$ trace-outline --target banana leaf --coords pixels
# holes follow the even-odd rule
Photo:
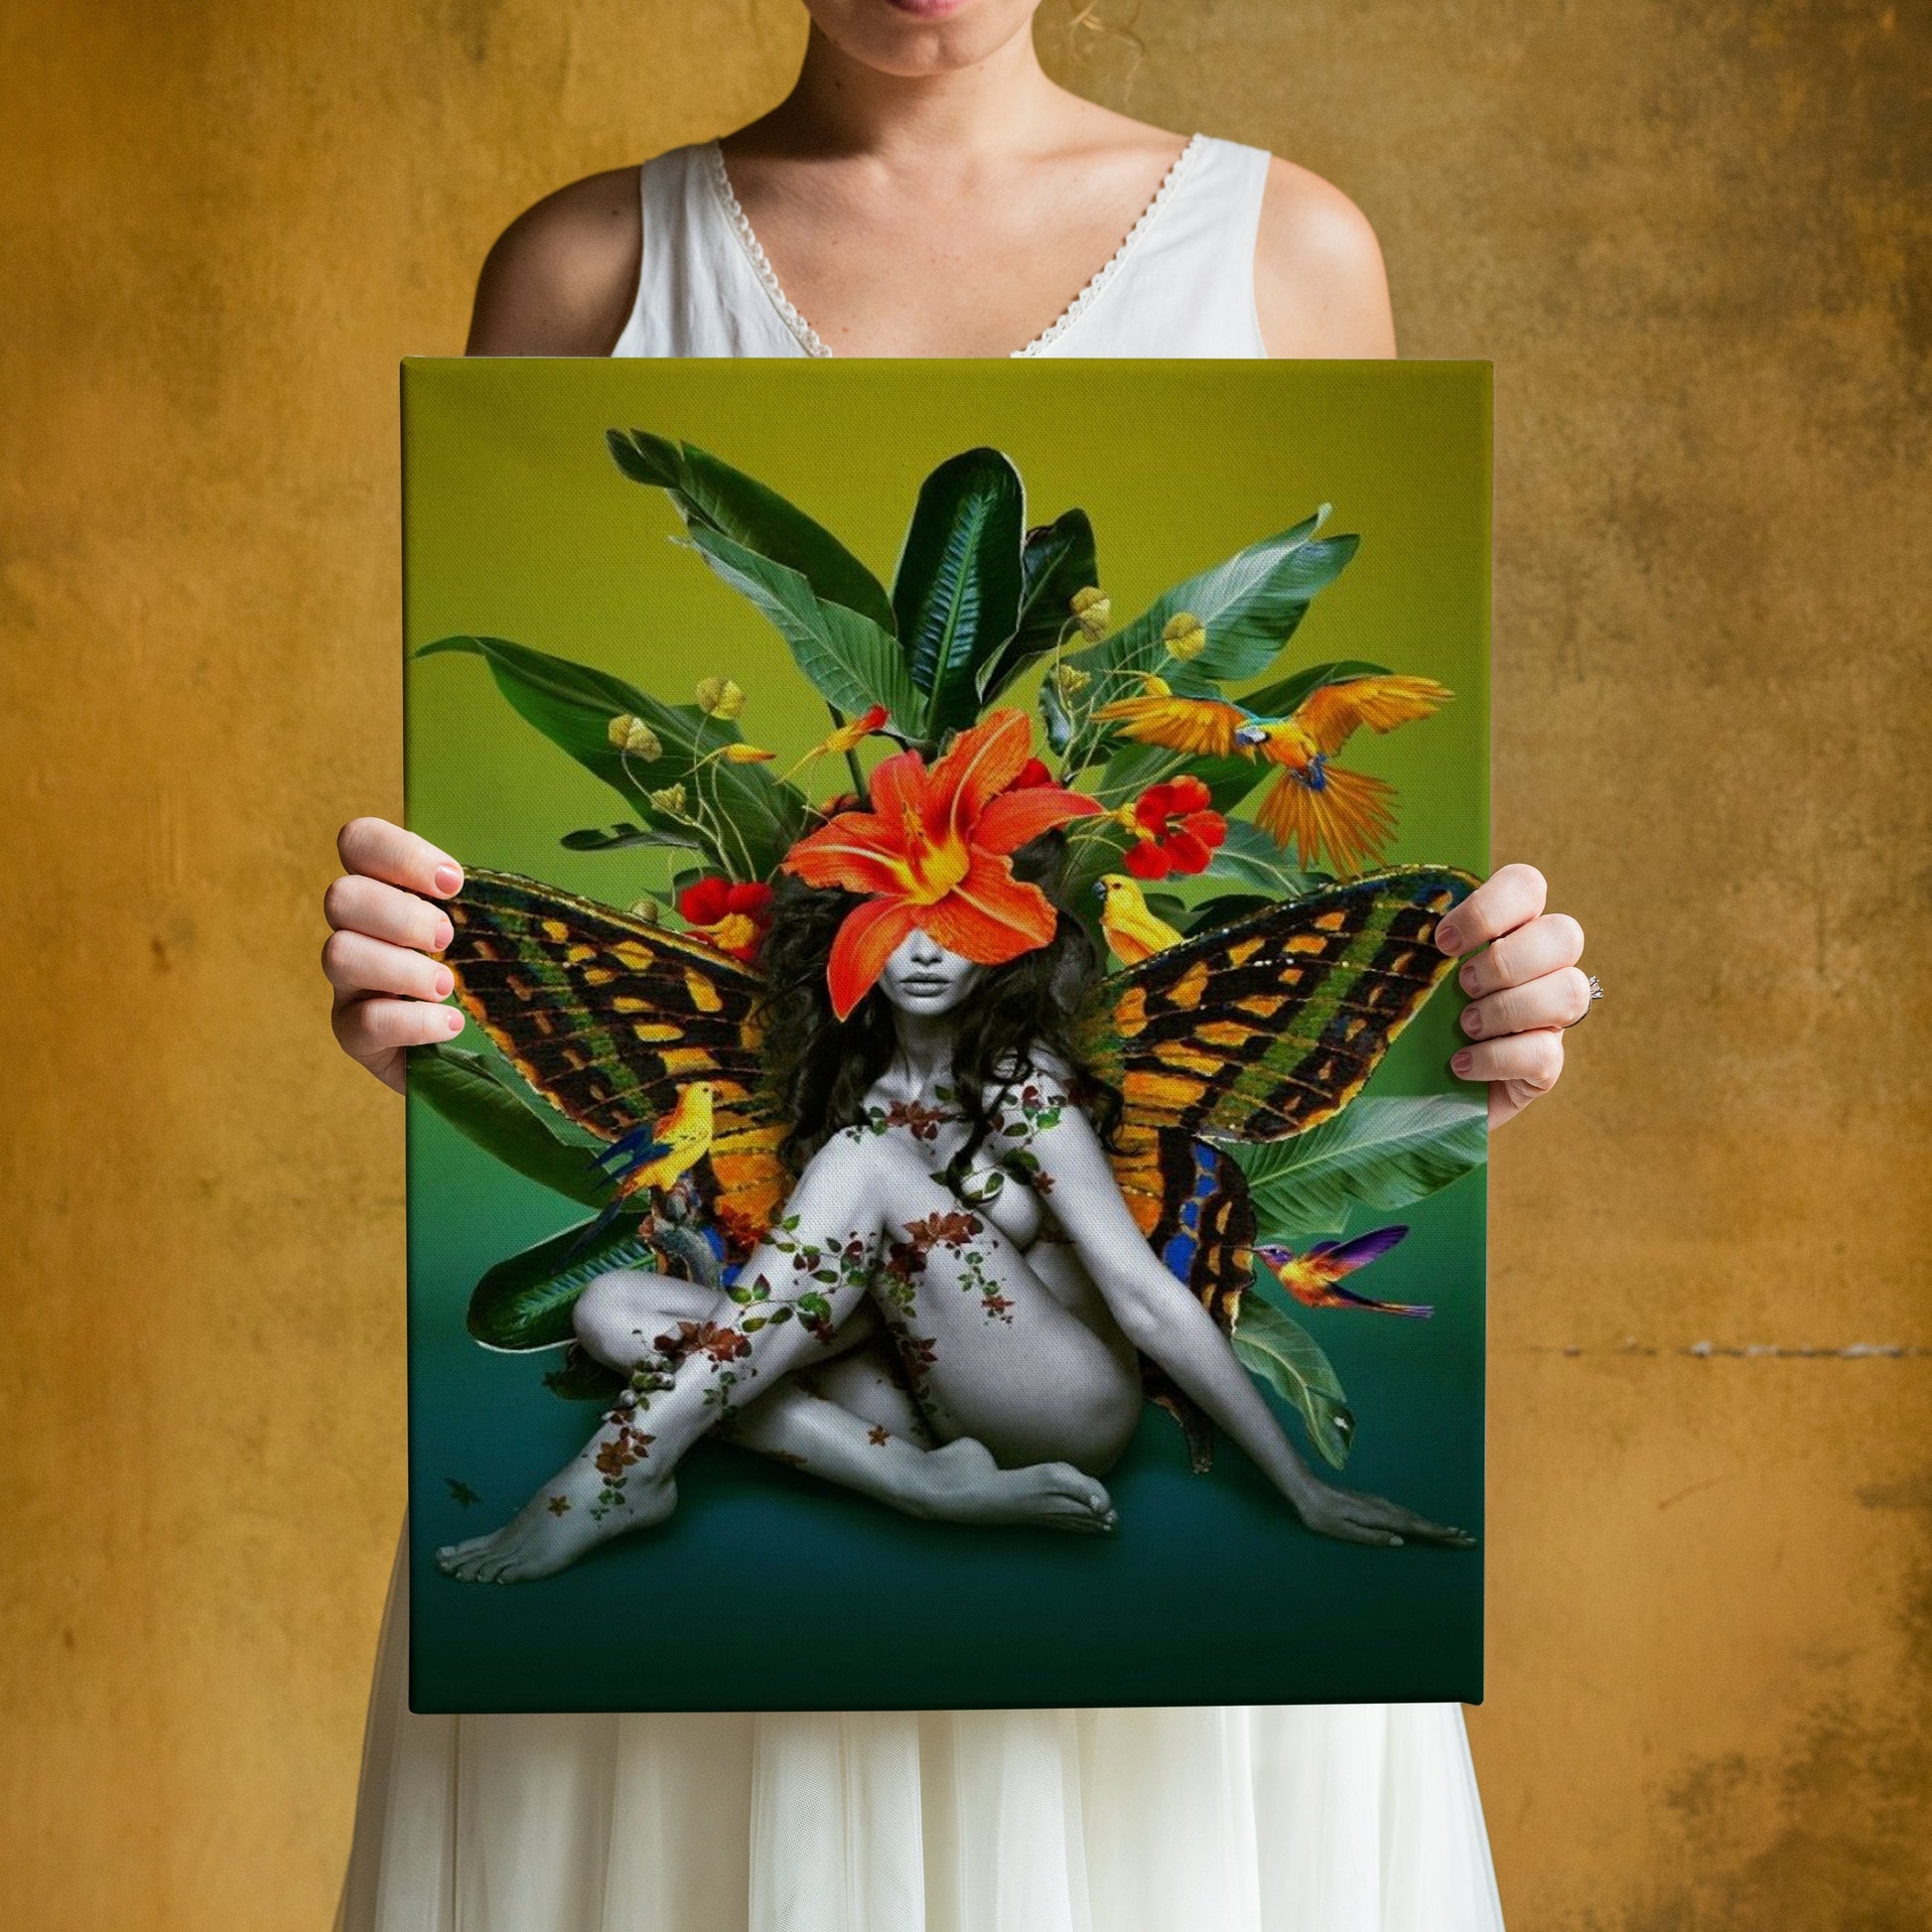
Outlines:
[[[1231,1344],[1237,1357],[1298,1411],[1318,1453],[1331,1466],[1339,1470],[1345,1464],[1354,1436],[1355,1420],[1335,1371],[1321,1348],[1298,1322],[1251,1291],[1242,1296]]]
[[[1013,463],[998,450],[976,447],[942,463],[923,482],[901,549],[892,591],[898,639],[912,682],[926,698],[920,735],[926,744],[937,744],[947,732],[970,726],[978,714],[980,672],[1016,631],[1021,602],[1025,492]]]
[[[1054,649],[1072,621],[1071,601],[1078,591],[1099,584],[1094,534],[1086,511],[1073,507],[1049,524],[1028,531],[1022,550],[1020,605],[1014,634],[993,653],[979,675],[979,694],[983,703],[995,697],[1035,659]]]
[[[1247,1177],[1263,1239],[1292,1242],[1305,1235],[1340,1233],[1351,1208],[1358,1206],[1384,1211],[1401,1207],[1450,1184],[1487,1160],[1486,1101],[1453,1095],[1359,1099],[1331,1119],[1285,1141],[1229,1147]]]
[[[690,844],[691,828],[654,819],[647,793],[689,779],[696,760],[722,744],[741,741],[738,725],[707,717],[694,705],[667,705],[615,675],[491,636],[453,634],[421,647],[418,658],[458,652],[483,658],[501,694],[525,720],[622,796],[647,827],[659,830],[665,844]],[[773,778],[761,767],[714,760],[706,765],[703,782],[731,831],[725,842],[706,836],[702,847],[719,867],[738,879],[760,879],[772,871],[803,823],[804,800],[795,787]],[[621,757],[608,736],[612,718],[623,714],[635,716],[655,734],[663,750],[653,760]]]
[[[653,1265],[651,1252],[637,1236],[637,1214],[625,1212],[599,1229],[596,1219],[577,1224],[493,1266],[477,1283],[468,1310],[468,1330],[477,1341],[495,1349],[520,1352],[555,1346],[574,1339],[572,1311],[584,1289],[601,1274],[622,1267]]]
[[[612,1182],[594,1166],[596,1150],[560,1132],[561,1117],[547,1107],[541,1115],[479,1053],[449,1045],[429,1044],[410,1048],[408,1058],[409,1088],[466,1139],[524,1176],[587,1206],[601,1206],[611,1198]]]
[[[749,549],[713,528],[693,525],[691,538],[717,576],[759,610],[784,638],[801,670],[829,704],[844,714],[861,714],[876,705],[884,706],[898,736],[917,741],[923,729],[924,702],[914,685],[896,637],[876,621],[839,604],[818,599],[805,575]]]
[[[894,627],[893,606],[883,586],[833,534],[777,493],[695,444],[682,444],[635,429],[627,431],[607,430],[607,443],[620,470],[633,481],[665,489],[688,530],[699,524],[806,579],[815,598],[845,607],[889,630]]]

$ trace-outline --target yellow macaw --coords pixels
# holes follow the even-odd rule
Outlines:
[[[1282,847],[1294,846],[1304,867],[1317,866],[1325,849],[1339,873],[1361,872],[1373,865],[1394,829],[1393,788],[1385,781],[1329,761],[1359,727],[1382,733],[1432,714],[1453,695],[1434,678],[1369,672],[1318,686],[1286,718],[1265,718],[1226,700],[1177,697],[1158,676],[1145,679],[1143,696],[1101,706],[1094,718],[1118,725],[1129,739],[1198,756],[1244,756],[1283,766],[1282,774],[1263,801],[1256,820]]]
[[[1256,819],[1281,847],[1294,846],[1304,867],[1317,867],[1325,847],[1338,874],[1360,873],[1373,866],[1394,830],[1393,787],[1384,780],[1329,762],[1355,731],[1364,725],[1380,734],[1432,714],[1453,696],[1447,687],[1427,677],[1367,674],[1316,687],[1286,720],[1258,721],[1239,735],[1254,747],[1252,755],[1283,767],[1282,774],[1261,804]]]
[[[1181,941],[1183,934],[1155,915],[1147,906],[1138,883],[1125,874],[1109,873],[1096,882],[1096,890],[1102,897],[1101,925],[1112,951],[1126,964],[1132,966]]]
[[[1138,742],[1198,756],[1231,757],[1243,750],[1236,735],[1256,722],[1254,715],[1239,705],[1221,700],[1175,696],[1166,680],[1151,674],[1143,679],[1143,695],[1109,702],[1095,709],[1094,722],[1119,725],[1123,736]]]

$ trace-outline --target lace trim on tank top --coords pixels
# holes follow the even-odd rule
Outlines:
[[[714,139],[702,144],[706,175],[730,228],[744,250],[759,283],[789,331],[809,355],[829,358],[833,352],[783,291],[769,260],[736,195],[719,142]],[[1023,347],[1010,353],[1015,357],[1036,355],[1059,338],[1080,318],[1121,271],[1135,247],[1206,145],[1206,136],[1198,132],[1190,136],[1170,167],[1156,191],[1111,257],[1094,274],[1052,322]]]

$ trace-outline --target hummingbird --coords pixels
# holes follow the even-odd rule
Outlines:
[[[1353,1307],[1409,1317],[1426,1318],[1434,1314],[1433,1305],[1407,1304],[1367,1298],[1341,1285],[1344,1277],[1372,1263],[1400,1243],[1410,1231],[1406,1224],[1381,1228],[1343,1242],[1322,1241],[1301,1254],[1278,1244],[1258,1244],[1251,1253],[1292,1297],[1309,1308]]]

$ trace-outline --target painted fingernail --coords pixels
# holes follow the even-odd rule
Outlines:
[[[1477,989],[1476,985],[1478,976],[1476,962],[1472,960],[1460,968],[1457,976],[1459,985],[1465,993],[1474,994]]]
[[[1450,919],[1439,922],[1436,932],[1436,942],[1440,950],[1448,954],[1453,954],[1460,950],[1460,931]]]
[[[1479,1009],[1472,1006],[1465,1009],[1460,1018],[1460,1024],[1467,1035],[1472,1037],[1479,1037],[1483,1031],[1483,1019]]]
[[[454,1035],[462,1031],[465,1023],[465,1017],[461,1009],[453,1007],[447,1009],[447,1030],[449,1034]]]
[[[453,976],[447,969],[439,968],[435,974],[433,983],[438,1000],[447,998],[453,990],[454,983]]]
[[[460,869],[453,863],[446,862],[435,869],[433,879],[437,891],[444,896],[456,894],[463,882],[463,876]]]
[[[437,952],[445,950],[453,940],[454,930],[453,923],[446,918],[440,918],[433,931],[430,950]]]
[[[1451,1057],[1450,1066],[1459,1075],[1466,1075],[1473,1063],[1473,1054],[1467,1049],[1457,1051]]]

